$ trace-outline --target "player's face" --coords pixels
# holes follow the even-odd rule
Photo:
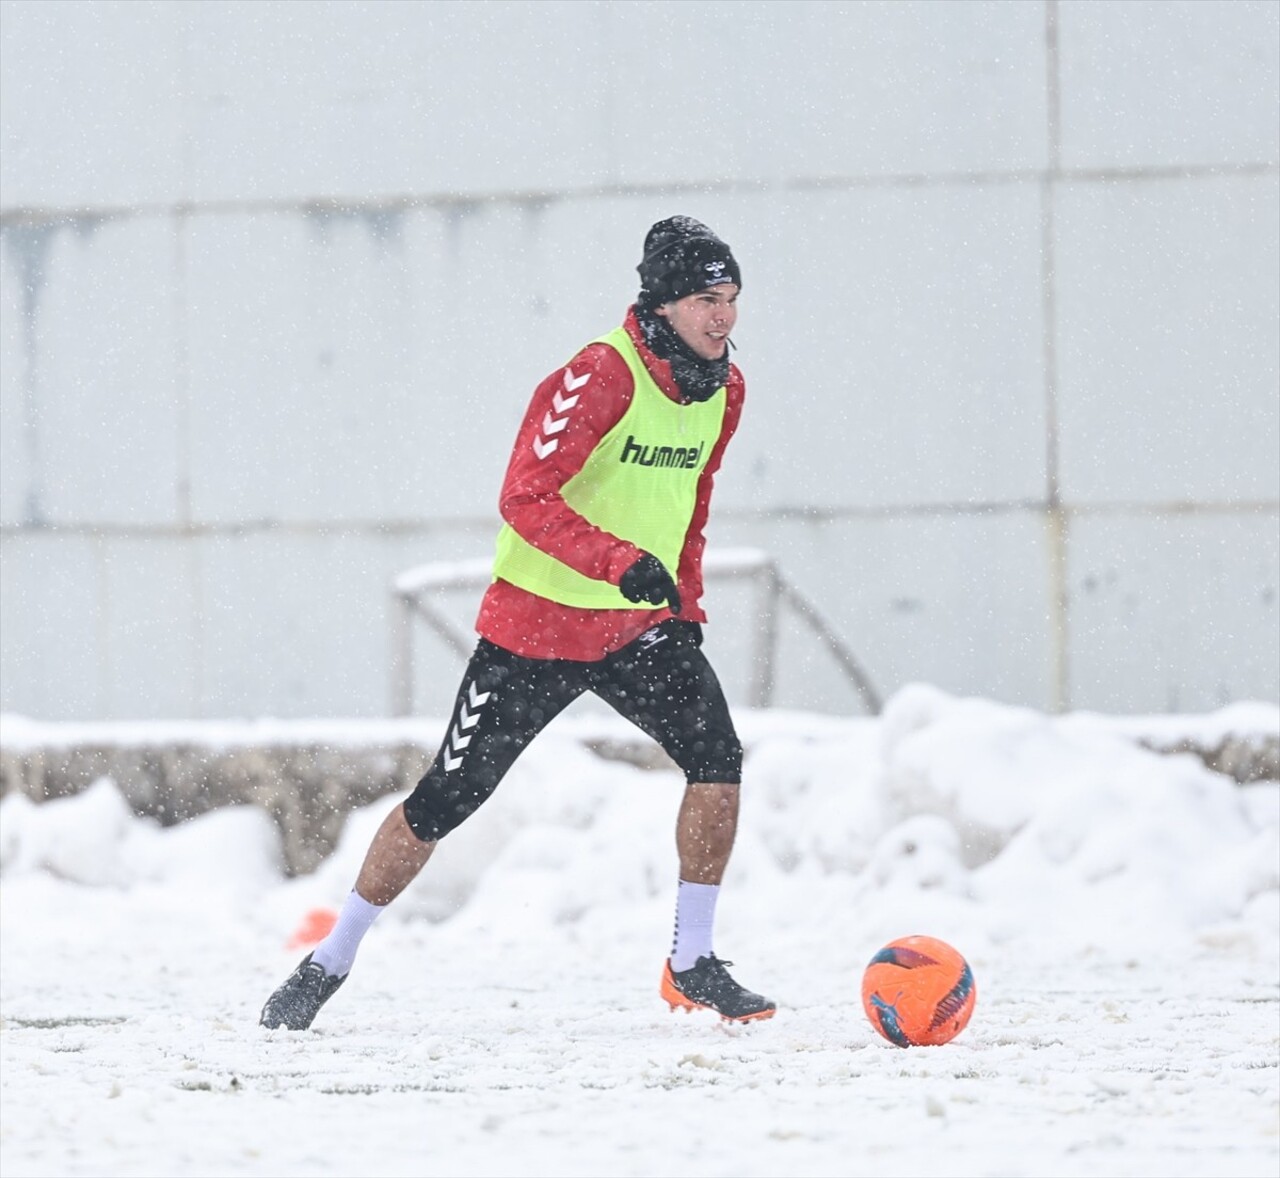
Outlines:
[[[681,340],[703,359],[712,360],[722,358],[728,345],[728,338],[736,322],[738,287],[732,283],[723,283],[658,307],[657,314],[665,316]]]

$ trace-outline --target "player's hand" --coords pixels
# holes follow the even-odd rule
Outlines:
[[[623,574],[619,584],[620,591],[627,600],[637,603],[644,602],[655,605],[667,604],[672,613],[678,615],[681,611],[681,600],[674,580],[659,560],[651,554],[646,553]]]

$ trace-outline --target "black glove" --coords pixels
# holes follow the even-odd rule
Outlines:
[[[674,615],[681,612],[681,602],[676,585],[671,576],[659,560],[651,554],[646,553],[623,574],[619,584],[620,591],[627,600],[637,603],[646,602],[657,606],[666,602]]]

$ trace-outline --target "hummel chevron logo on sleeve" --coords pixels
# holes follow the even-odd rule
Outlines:
[[[479,720],[481,711],[493,692],[479,692],[473,679],[468,689],[467,695],[460,703],[457,717],[442,752],[446,772],[451,772],[462,765],[464,751],[471,742],[473,736],[472,732]]]
[[[539,460],[543,460],[559,447],[559,439],[553,436],[566,428],[568,421],[566,416],[555,417],[550,410],[544,415],[541,433],[535,436],[531,445]],[[554,393],[552,405],[555,414],[565,414],[578,403],[581,395],[563,396],[558,390]],[[566,392],[572,392],[587,383],[591,376],[589,372],[575,378],[569,369],[564,371],[563,384]]]

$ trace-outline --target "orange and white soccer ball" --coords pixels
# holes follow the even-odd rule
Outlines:
[[[946,1044],[962,1031],[968,1023],[976,1002],[976,984],[971,970],[964,957],[949,944],[929,936],[910,936],[892,941],[873,956],[864,973],[862,983],[862,1005],[873,1027],[890,1042],[902,1047]]]

